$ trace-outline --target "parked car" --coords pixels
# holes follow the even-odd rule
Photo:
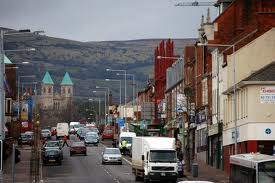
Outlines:
[[[105,129],[103,132],[102,137],[102,141],[104,141],[106,139],[113,139],[113,131],[110,129]]]
[[[70,148],[70,156],[74,155],[75,154],[84,154],[86,157],[87,153],[87,149],[84,143],[85,142],[79,141],[77,142],[73,142]]]
[[[41,138],[47,138],[47,139],[51,138],[51,131],[48,129],[42,129],[41,132]]]
[[[33,142],[33,135],[31,134],[21,133],[18,139],[18,144],[21,145],[26,144],[32,146]]]
[[[122,156],[120,151],[119,148],[105,148],[104,152],[102,154],[102,164],[111,163],[117,163],[121,165],[122,163]]]
[[[50,148],[46,149],[44,153],[42,155],[43,165],[51,163],[58,163],[60,166],[62,163],[62,156],[60,150],[56,148]]]
[[[99,140],[98,134],[94,132],[90,132],[86,133],[86,134],[84,138],[84,141],[86,146],[91,144],[97,146],[98,146]]]

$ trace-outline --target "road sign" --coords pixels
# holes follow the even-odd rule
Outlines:
[[[124,127],[125,126],[125,122],[124,119],[120,119],[118,120],[118,124],[120,127]]]

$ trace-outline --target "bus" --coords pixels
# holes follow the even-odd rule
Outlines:
[[[230,183],[275,183],[275,156],[268,155],[257,153],[251,153],[247,154],[239,154],[230,156]]]

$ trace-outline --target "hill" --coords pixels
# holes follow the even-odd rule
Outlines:
[[[69,72],[75,85],[74,90],[76,96],[83,97],[91,96],[91,88],[95,88],[97,84],[103,86],[109,84],[102,80],[106,78],[123,79],[123,76],[116,76],[116,73],[110,72],[106,72],[106,68],[119,69],[126,69],[128,73],[135,74],[140,88],[144,85],[148,77],[148,74],[153,74],[153,59],[154,49],[162,39],[149,39],[141,40],[119,41],[91,42],[81,42],[57,38],[45,36],[29,35],[19,36],[9,36],[5,38],[4,49],[22,49],[31,47],[36,49],[36,52],[7,52],[6,55],[16,64],[27,60],[33,64],[26,66],[22,66],[18,69],[19,75],[35,74],[38,80],[41,81],[43,76],[46,71],[49,71],[56,85],[56,90],[65,72]],[[189,44],[194,43],[195,39],[175,39],[175,51],[177,55],[181,55],[183,47]],[[113,87],[112,93],[113,91],[114,100],[118,100],[119,87],[113,83],[111,87]],[[130,95],[132,91],[128,90]],[[129,85],[131,84],[129,80]]]

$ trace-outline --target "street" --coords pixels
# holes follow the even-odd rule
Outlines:
[[[101,153],[105,146],[100,143],[98,147],[94,146],[88,147],[88,156],[77,156],[70,157],[69,152],[69,148],[64,146],[63,151],[64,155],[64,159],[61,166],[53,165],[43,166],[43,176],[44,182],[49,183],[76,183],[74,182],[83,183],[90,183],[91,181],[97,183],[105,183],[103,182],[109,183],[113,182],[118,183],[124,183],[135,182],[131,170],[131,165],[123,159],[123,165],[101,165]],[[70,144],[72,140],[76,140],[76,137],[72,137],[68,144]]]

